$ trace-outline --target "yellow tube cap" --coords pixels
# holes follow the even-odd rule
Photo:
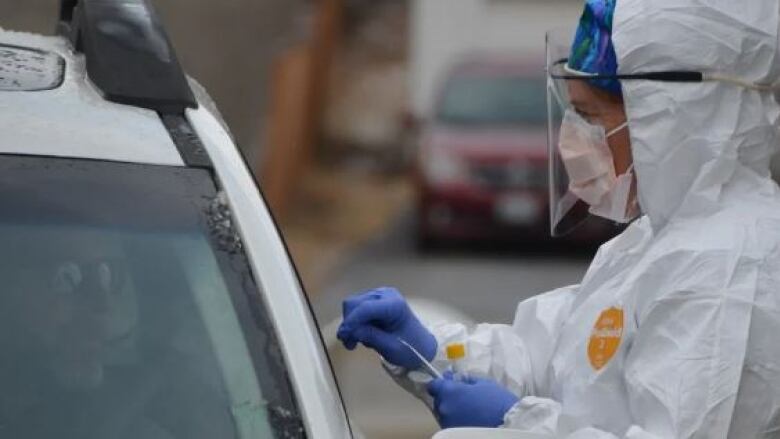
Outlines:
[[[463,359],[466,355],[466,351],[465,344],[459,343],[454,343],[446,346],[446,353],[448,360],[453,361]]]

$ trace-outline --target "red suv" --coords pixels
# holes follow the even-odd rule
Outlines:
[[[422,128],[416,171],[418,191],[418,242],[423,248],[444,241],[496,238],[518,238],[528,240],[542,240],[549,236],[547,167],[546,106],[546,91],[542,64],[501,57],[479,57],[455,65],[444,80],[435,104],[433,116]],[[573,237],[577,241],[596,242],[605,239],[614,231],[612,225],[595,222],[578,231]]]

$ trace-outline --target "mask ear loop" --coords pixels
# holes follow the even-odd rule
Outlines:
[[[610,131],[606,133],[606,137],[608,138],[616,134],[622,130],[628,127],[629,123],[627,119],[626,121],[617,127]]]

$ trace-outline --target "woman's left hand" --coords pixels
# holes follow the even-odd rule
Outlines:
[[[428,385],[428,391],[434,399],[434,409],[441,428],[469,427],[500,427],[504,422],[504,415],[520,400],[517,396],[493,380],[467,377],[463,380],[453,380],[450,374],[443,379],[432,380]]]

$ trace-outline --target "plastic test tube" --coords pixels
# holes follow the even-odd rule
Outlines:
[[[466,378],[466,372],[461,360],[463,360],[466,356],[466,348],[464,343],[454,343],[446,346],[446,354],[450,364],[450,368],[454,375],[454,380],[462,380]]]

